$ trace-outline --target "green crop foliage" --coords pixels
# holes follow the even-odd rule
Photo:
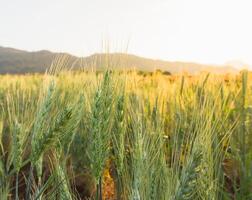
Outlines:
[[[136,72],[119,71],[108,69],[103,72],[85,71],[78,73],[64,70],[67,66],[61,62],[56,62],[57,66],[44,75],[0,75],[0,200],[19,199],[53,199],[57,200],[78,199],[158,200],[214,200],[251,199],[252,189],[252,95],[252,75],[248,72],[244,71],[236,75],[226,75],[202,74],[193,76],[183,75],[173,75],[167,76],[157,72],[150,76],[146,76]]]

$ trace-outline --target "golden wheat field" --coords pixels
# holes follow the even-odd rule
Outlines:
[[[252,75],[244,70],[237,75],[223,75],[203,74],[195,76],[183,75],[165,75],[161,73],[143,74],[135,71],[127,72],[108,70],[104,72],[56,72],[43,75],[0,75],[0,200],[14,199],[55,200],[93,199],[118,200],[234,200],[252,199]]]

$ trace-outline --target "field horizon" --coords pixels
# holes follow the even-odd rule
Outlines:
[[[242,62],[230,62],[227,64],[220,65],[200,64],[196,62],[167,61],[159,59],[152,59],[134,55],[126,53],[96,53],[89,56],[83,57],[79,57],[72,55],[68,53],[60,52],[58,53],[47,50],[32,51],[28,51],[7,47],[0,47],[0,74],[7,74],[40,73],[44,73],[51,65],[54,61],[61,57],[67,57],[68,62],[69,66],[74,64],[76,68],[87,69],[93,68],[99,70],[105,66],[108,59],[109,59],[113,68],[117,69],[121,69],[130,70],[134,69],[140,71],[153,72],[156,70],[166,71],[171,73],[171,74],[188,73],[192,75],[200,74],[202,72],[206,72],[218,74],[233,73],[237,73],[244,68],[249,68],[249,65],[244,64],[244,66]]]

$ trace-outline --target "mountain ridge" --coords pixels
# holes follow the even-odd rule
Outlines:
[[[228,73],[236,73],[240,70],[228,65],[220,65],[222,66],[214,65],[202,64],[191,62],[169,61],[162,60],[158,59],[152,59],[134,55],[132,54],[116,53],[112,53],[108,54],[100,53],[93,54],[89,56],[83,57],[79,57],[63,52],[54,52],[47,50],[31,51],[21,50],[9,47],[0,46],[0,73],[3,74],[10,73],[8,74],[38,73],[42,73],[46,71],[46,70],[56,58],[67,57],[70,65],[74,63],[78,67],[85,67],[86,69],[95,68],[99,70],[104,68],[108,65],[117,69],[134,69],[144,71],[154,71],[158,69],[163,71],[167,71],[173,74],[184,72],[191,74],[196,74],[205,71],[219,74]]]

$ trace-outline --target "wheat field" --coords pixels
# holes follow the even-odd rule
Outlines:
[[[244,70],[238,75],[223,75],[203,74],[195,76],[183,75],[165,75],[159,72],[151,74],[144,74],[133,71],[129,72],[109,70],[102,72],[77,72],[55,70],[44,75],[0,75],[0,199],[64,200],[87,199],[108,200],[112,199],[123,200],[235,200],[252,199],[252,75]]]

